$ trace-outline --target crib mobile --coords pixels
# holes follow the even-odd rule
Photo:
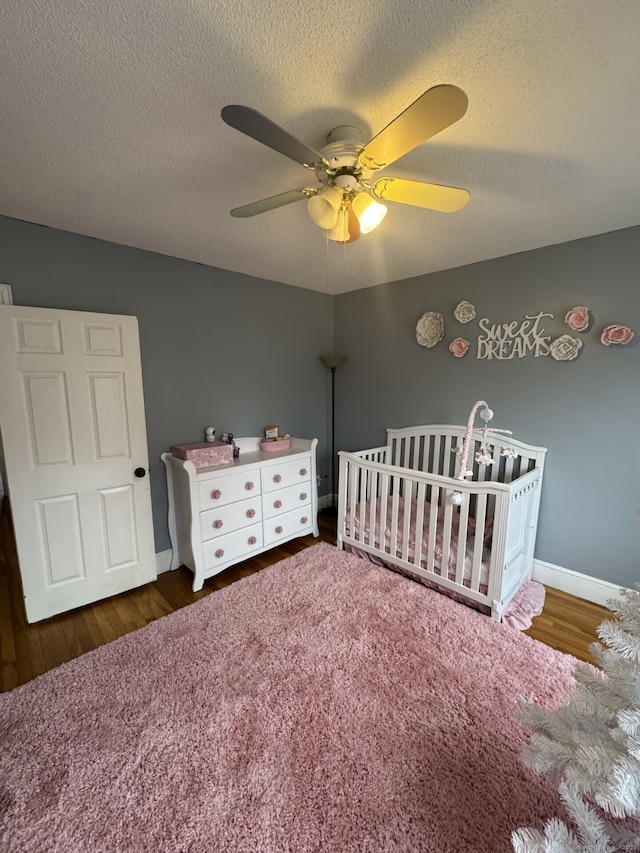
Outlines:
[[[488,428],[488,422],[493,418],[494,413],[489,407],[486,401],[480,400],[475,403],[470,413],[463,439],[462,447],[453,447],[452,451],[460,456],[460,469],[456,479],[463,480],[473,475],[473,471],[468,469],[468,460],[469,450],[476,414],[479,408],[483,406],[479,413],[479,417],[485,422],[482,432],[482,443],[475,454],[475,460],[479,465],[488,466],[494,463],[493,453],[494,445],[488,442],[488,433],[512,435],[512,430],[493,428]],[[516,458],[518,453],[513,447],[501,446],[499,451],[501,456],[509,458]],[[453,505],[460,506],[464,500],[464,495],[458,491],[454,491],[450,496],[449,500]]]

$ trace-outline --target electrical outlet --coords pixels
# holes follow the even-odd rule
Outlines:
[[[316,478],[316,487],[319,488],[321,484],[322,479],[321,475],[317,475]]]

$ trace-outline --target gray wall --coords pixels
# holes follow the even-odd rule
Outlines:
[[[336,374],[336,443],[339,449],[359,449],[384,443],[385,428],[430,423],[466,423],[472,404],[485,398],[495,411],[494,426],[512,429],[516,438],[548,447],[536,558],[614,583],[632,586],[640,577],[640,522],[635,517],[640,505],[640,475],[638,447],[640,436],[640,285],[640,228],[632,228],[335,297],[335,348],[349,358]],[[595,321],[590,331],[573,334],[585,342],[577,360],[560,363],[548,357],[493,361],[475,359],[475,342],[480,332],[476,322],[461,326],[451,313],[462,298],[474,304],[480,316],[502,324],[542,310],[555,315],[544,323],[554,338],[570,331],[563,321],[567,310],[579,304],[590,308]],[[430,310],[442,312],[446,326],[444,340],[431,350],[416,344],[415,325],[423,313]],[[601,329],[611,323],[622,323],[635,330],[636,336],[627,347],[605,347],[598,341]],[[473,343],[466,356],[458,360],[448,351],[448,343],[459,335]]]
[[[496,413],[494,425],[512,429],[517,437],[549,448],[536,556],[541,560],[631,587],[639,576],[640,500],[638,455],[640,338],[640,227],[333,297],[0,217],[0,281],[11,284],[16,304],[135,315],[139,318],[157,550],[169,547],[166,525],[166,489],[159,454],[172,444],[200,440],[205,425],[242,435],[258,434],[273,421],[292,434],[320,438],[319,466],[327,476],[330,377],[317,355],[334,351],[346,354],[349,360],[336,372],[336,447],[355,450],[384,442],[385,428],[432,422],[464,423],[475,400],[487,399]],[[501,324],[543,310],[556,316],[546,324],[553,337],[569,331],[562,318],[575,304],[590,307],[596,323],[581,337],[585,344],[578,360],[562,364],[548,357],[493,361],[476,360],[473,346],[479,331],[476,322],[462,327],[451,313],[462,298],[475,304],[479,315]],[[426,310],[441,311],[446,321],[445,340],[432,350],[415,344],[415,323]],[[637,337],[625,348],[604,347],[598,342],[601,328],[616,321],[634,328]],[[452,357],[447,343],[459,334],[472,341],[472,349],[462,360]]]
[[[11,284],[14,304],[135,315],[139,321],[156,547],[158,551],[168,548],[166,482],[160,454],[173,444],[203,441],[203,429],[210,424],[221,433],[229,430],[239,436],[262,435],[265,424],[276,423],[292,435],[319,438],[319,468],[325,472],[329,469],[327,453],[330,376],[317,357],[332,350],[333,304],[330,296],[51,229],[0,217],[0,282]]]

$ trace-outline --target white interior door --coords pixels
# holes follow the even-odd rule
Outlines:
[[[33,622],[152,581],[156,575],[138,327],[136,317],[0,305],[0,423],[6,476],[5,489],[10,499],[28,621]]]

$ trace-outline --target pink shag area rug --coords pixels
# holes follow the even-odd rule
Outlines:
[[[539,825],[560,811],[555,789],[520,764],[519,755],[529,735],[512,717],[520,699],[556,706],[572,683],[574,660],[406,578],[324,544],[320,544],[64,665],[0,697],[0,849],[18,852],[221,851],[368,853],[403,851],[498,853],[511,850],[510,833],[520,825]]]

